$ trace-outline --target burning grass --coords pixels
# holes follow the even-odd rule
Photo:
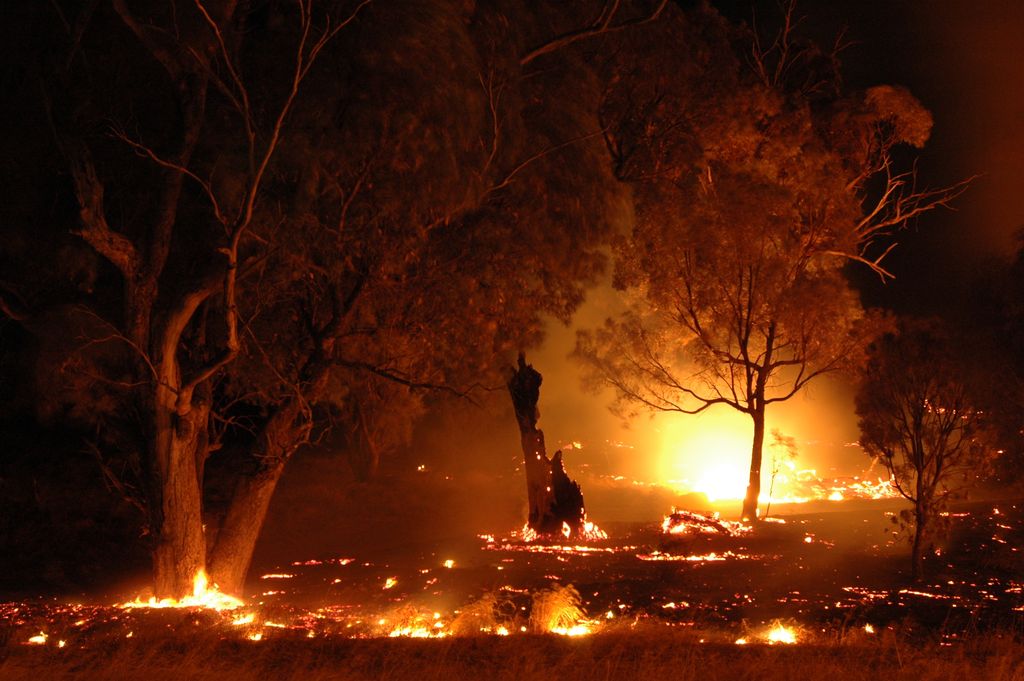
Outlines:
[[[120,605],[127,609],[146,608],[160,609],[171,608],[206,608],[218,611],[238,609],[244,605],[244,601],[230,595],[222,593],[215,585],[210,585],[208,578],[204,571],[200,570],[196,575],[193,582],[193,594],[180,599],[167,598],[161,599],[151,596],[146,599],[140,597]],[[265,575],[264,578],[292,577],[290,575]]]
[[[73,605],[40,600],[0,604],[1,678],[68,677],[81,670],[84,678],[232,678],[268,675],[277,678],[465,678],[624,678],[662,676],[673,678],[775,678],[836,676],[844,678],[1024,678],[1020,637],[1024,627],[1024,592],[1016,549],[1024,540],[1024,508],[1013,503],[999,506],[976,504],[957,509],[950,517],[957,538],[931,558],[932,579],[912,585],[899,576],[907,548],[894,537],[884,509],[795,516],[753,528],[677,511],[663,522],[614,526],[610,537],[579,544],[483,535],[395,555],[317,557],[264,566],[252,579],[252,597],[243,604],[222,604],[213,588],[198,581],[192,598],[165,604],[142,599],[118,605]]]
[[[621,678],[657,678],[711,681],[731,679],[848,679],[967,680],[1018,681],[1024,678],[1024,643],[1008,634],[977,635],[955,648],[909,640],[890,630],[873,637],[861,631],[849,632],[844,639],[809,638],[792,645],[770,645],[755,639],[742,646],[694,632],[648,627],[614,628],[584,639],[535,634],[504,638],[484,637],[454,637],[441,640],[377,639],[372,640],[279,638],[259,642],[223,640],[205,630],[171,636],[158,631],[82,652],[48,646],[4,648],[0,662],[0,679],[7,681],[35,681],[39,678],[109,681],[122,679],[220,681],[248,678],[301,679],[308,681],[382,679],[463,679],[588,681]]]

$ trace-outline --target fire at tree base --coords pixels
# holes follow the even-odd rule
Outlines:
[[[579,484],[570,478],[565,470],[561,450],[549,458],[546,451],[543,431],[537,428],[539,392],[543,376],[525,361],[525,354],[519,353],[518,367],[513,369],[507,384],[521,437],[526,477],[529,512],[527,526],[533,538],[546,536],[585,539],[603,538],[605,534],[587,520],[583,495]]]

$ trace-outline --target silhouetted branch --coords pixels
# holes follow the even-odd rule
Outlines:
[[[581,40],[611,33],[652,22],[658,19],[668,4],[668,0],[660,0],[654,10],[649,15],[624,20],[618,23],[612,23],[620,8],[621,0],[610,0],[605,5],[599,18],[587,27],[565,33],[531,50],[520,58],[520,66],[526,66],[539,57],[556,51]]]

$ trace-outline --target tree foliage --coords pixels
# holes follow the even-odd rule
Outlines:
[[[65,174],[60,196],[69,209],[60,224],[79,254],[94,257],[82,286],[50,285],[42,281],[74,274],[49,270],[23,294],[4,284],[0,301],[7,316],[24,320],[20,303],[81,303],[72,345],[62,400],[97,433],[101,463],[119,491],[143,508],[154,557],[155,588],[162,596],[189,593],[194,575],[205,568],[226,590],[240,590],[262,519],[285,462],[318,431],[323,415],[345,430],[364,467],[404,440],[430,400],[469,393],[507,364],[515,351],[539,341],[544,314],[567,320],[606,261],[602,249],[619,204],[602,157],[595,77],[575,43],[543,47],[579,21],[572,8],[514,2],[476,6],[458,2],[235,3],[196,0],[185,5],[53,2],[33,12],[53,50],[37,80]],[[211,509],[201,499],[208,458],[217,451],[235,483],[224,508]]]
[[[751,416],[755,430],[744,517],[755,518],[760,485],[765,412],[769,404],[789,399],[817,377],[851,362],[871,326],[842,271],[849,261],[858,261],[887,276],[881,261],[891,246],[882,242],[916,215],[947,202],[960,188],[921,193],[913,184],[914,173],[894,170],[893,150],[902,143],[920,147],[928,137],[932,118],[906,90],[883,86],[859,93],[843,94],[824,54],[796,41],[790,20],[768,48],[752,34],[738,33],[705,8],[661,26],[667,36],[622,52],[607,67],[610,74],[602,112],[616,174],[632,188],[636,218],[631,233],[616,244],[615,286],[630,295],[630,310],[596,330],[580,334],[576,353],[590,367],[592,381],[614,387],[621,403],[691,414],[722,404]],[[749,55],[736,54],[736,45],[748,45]]]
[[[912,565],[914,577],[921,577],[923,553],[939,532],[942,512],[950,500],[957,498],[984,477],[995,454],[986,415],[973,400],[972,377],[966,368],[967,363],[949,336],[936,321],[902,321],[897,332],[885,334],[871,346],[856,402],[861,432],[860,443],[866,453],[885,465],[898,492],[915,506],[903,516],[913,533]]]

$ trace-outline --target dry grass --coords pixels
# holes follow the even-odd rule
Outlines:
[[[0,680],[31,681],[54,679],[177,681],[233,681],[239,679],[325,681],[329,679],[422,680],[571,681],[619,679],[689,679],[710,681],[843,679],[873,681],[888,679],[920,681],[957,680],[1024,681],[1024,643],[1011,636],[986,634],[954,647],[906,642],[891,633],[851,644],[827,643],[790,646],[699,644],[692,632],[654,628],[637,631],[614,631],[576,639],[547,635],[451,638],[440,640],[383,639],[366,640],[272,639],[257,643],[221,640],[205,636],[111,642],[84,650],[12,646],[0,652]]]
[[[567,629],[572,627],[586,617],[581,606],[580,595],[575,587],[571,585],[552,584],[549,588],[541,590],[533,595],[529,624],[531,631],[539,633],[551,631],[557,628]]]

